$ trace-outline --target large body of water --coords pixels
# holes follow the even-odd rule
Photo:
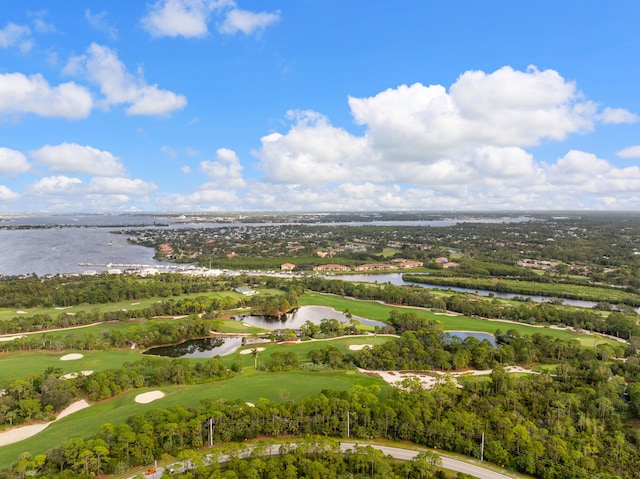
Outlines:
[[[162,266],[171,265],[153,259],[155,253],[153,249],[127,243],[125,235],[113,233],[127,229],[160,228],[220,228],[240,226],[249,227],[256,226],[277,225],[273,223],[185,222],[184,218],[155,215],[86,215],[41,215],[0,217],[0,275],[11,276],[36,274],[41,276],[92,271],[106,271],[106,264],[138,264]],[[480,217],[417,221],[390,221],[313,223],[317,225],[385,225],[425,226],[442,227],[468,221],[481,222],[516,222],[527,221],[528,217]]]

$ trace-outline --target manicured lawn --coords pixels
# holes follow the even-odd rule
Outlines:
[[[250,354],[241,354],[241,351],[260,347],[265,349],[257,354],[260,364],[265,364],[275,352],[281,352],[285,353],[294,351],[296,353],[300,362],[303,363],[309,361],[309,353],[313,350],[321,349],[330,345],[335,347],[344,354],[352,352],[348,346],[365,344],[372,345],[382,344],[394,338],[387,336],[377,336],[370,335],[366,336],[360,336],[346,337],[337,339],[325,340],[304,341],[296,343],[288,344],[265,343],[250,345],[241,348],[236,352],[223,358],[229,365],[238,357],[241,359],[243,367],[254,367],[254,357]]]
[[[158,297],[135,300],[130,300],[113,303],[85,304],[76,306],[68,307],[17,309],[11,308],[0,308],[0,321],[14,318],[15,317],[27,317],[39,314],[47,314],[54,318],[63,313],[77,314],[80,311],[90,312],[96,310],[103,312],[109,312],[127,310],[141,310],[149,307],[156,303],[170,300],[178,301],[189,298],[205,297],[208,298],[223,298],[230,297],[236,300],[243,297],[242,295],[233,291],[225,291],[221,292],[213,292],[186,294],[185,295],[166,297]],[[269,289],[260,289],[260,294],[284,294],[282,291]]]
[[[41,454],[58,445],[64,440],[75,437],[86,438],[96,433],[104,423],[121,424],[130,416],[157,408],[166,408],[176,405],[191,407],[199,406],[202,400],[238,400],[256,403],[261,397],[276,401],[296,401],[320,392],[329,387],[335,390],[348,390],[357,384],[365,386],[374,385],[381,386],[381,395],[388,396],[390,388],[383,380],[351,371],[325,372],[304,372],[298,371],[275,373],[269,373],[247,370],[242,375],[228,380],[193,386],[173,386],[157,388],[166,394],[162,399],[146,404],[138,404],[134,400],[137,395],[150,389],[135,390],[108,401],[104,401],[80,411],[52,424],[38,435],[15,444],[0,447],[0,469],[8,466],[24,452],[29,452],[33,455]]]
[[[493,335],[497,329],[504,331],[511,329],[518,331],[522,335],[531,335],[539,333],[567,340],[579,340],[583,346],[594,347],[594,336],[589,334],[578,334],[570,331],[544,327],[537,327],[516,323],[467,317],[462,315],[453,316],[435,313],[431,311],[419,308],[412,308],[382,304],[375,301],[363,301],[345,298],[333,295],[310,292],[299,298],[300,305],[317,305],[328,306],[340,311],[348,310],[354,315],[387,322],[391,310],[404,311],[412,309],[421,317],[439,321],[443,330],[448,331],[463,331],[486,332]],[[613,340],[606,338],[598,338],[598,344],[606,343],[615,345],[620,344]]]
[[[33,374],[41,374],[49,367],[60,367],[65,374],[77,371],[88,370],[99,371],[119,367],[126,362],[132,362],[142,359],[141,352],[137,350],[118,350],[116,351],[61,351],[57,352],[47,351],[25,352],[9,353],[0,355],[0,388],[5,388],[13,379],[26,379]],[[67,361],[63,361],[59,359],[69,353],[79,353],[83,355],[82,359]]]

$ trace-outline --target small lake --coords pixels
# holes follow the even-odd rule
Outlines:
[[[236,319],[253,326],[269,330],[288,329],[300,329],[308,320],[314,324],[320,324],[323,319],[334,319],[343,324],[349,324],[349,319],[345,314],[329,307],[319,306],[302,306],[279,317],[274,317],[259,315],[249,315],[236,317]],[[386,323],[355,316],[351,317],[364,325],[384,327]]]
[[[243,346],[241,337],[212,337],[189,340],[179,344],[151,348],[142,354],[173,358],[211,358],[232,353]],[[494,346],[498,346],[493,335],[487,333],[460,331],[446,331],[449,335],[457,337],[464,341],[468,337],[474,337],[481,341],[486,339]]]
[[[461,331],[444,331],[452,336],[459,338],[463,341],[467,338],[472,337],[476,338],[480,341],[487,340],[495,347],[497,346],[497,342],[495,338],[492,334],[479,332]]]
[[[154,347],[147,350],[142,354],[174,358],[212,358],[216,356],[229,354],[237,350],[242,344],[242,337],[210,337],[190,340],[174,345]]]

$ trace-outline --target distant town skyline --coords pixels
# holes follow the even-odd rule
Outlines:
[[[325,1],[188,0],[61,2],[37,0],[7,3],[0,14],[0,213],[313,211],[408,210],[463,211],[496,210],[640,210],[640,64],[640,2],[623,0],[613,6],[575,0],[510,2],[505,0],[445,2]]]

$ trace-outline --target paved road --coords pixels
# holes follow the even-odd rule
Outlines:
[[[484,468],[480,466],[459,460],[454,459],[438,454],[441,458],[442,462],[442,467],[453,471],[460,472],[470,475],[479,479],[513,479],[514,476],[509,476]],[[402,460],[411,460],[420,453],[418,451],[394,447],[363,443],[347,442],[341,442],[340,446],[343,451],[354,448],[356,445],[365,446],[369,446],[378,450],[389,456]],[[169,471],[173,466],[177,472],[182,470],[182,462],[177,462],[164,468],[158,467],[156,472],[146,476],[149,479],[157,479],[171,477]],[[279,453],[280,444],[275,444],[270,446],[271,454],[275,455]],[[218,461],[223,462],[229,458],[226,456],[218,456]],[[240,457],[249,457],[249,451],[245,454],[241,454]],[[131,479],[136,476],[131,476]]]
[[[507,476],[484,468],[476,465],[443,456],[440,456],[442,460],[442,467],[458,472],[468,474],[480,479],[512,479],[512,476]],[[370,444],[359,444],[361,445],[370,446],[381,451],[385,454],[401,460],[410,460],[420,453],[417,451],[393,447]],[[357,443],[348,443],[342,442],[340,448],[344,451],[354,447]]]

